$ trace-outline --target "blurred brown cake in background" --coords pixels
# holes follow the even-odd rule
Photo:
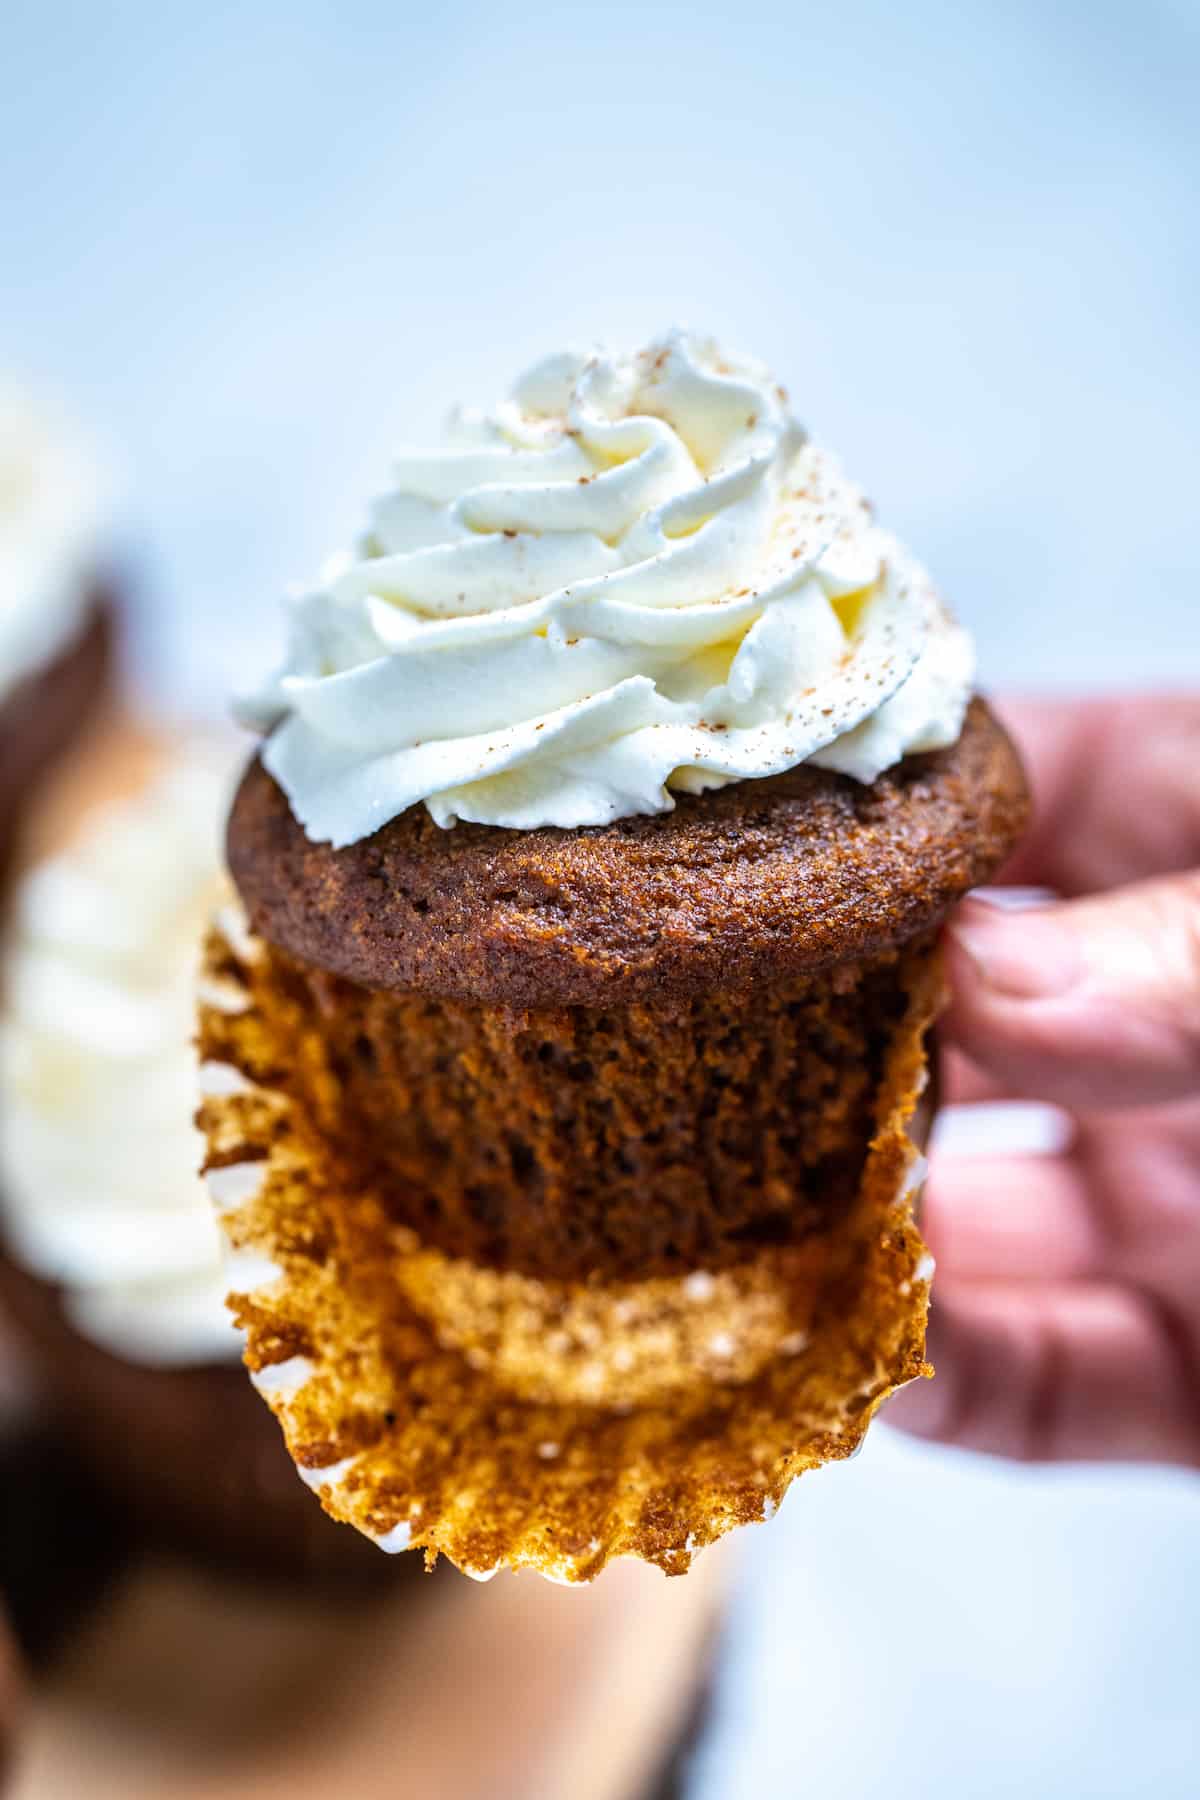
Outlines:
[[[0,883],[12,865],[16,837],[43,777],[78,736],[111,684],[116,594],[103,572],[105,557],[99,495],[103,482],[94,460],[70,428],[15,384],[0,377]]]

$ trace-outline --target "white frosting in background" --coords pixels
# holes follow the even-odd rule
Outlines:
[[[679,330],[633,355],[568,351],[536,365],[493,412],[456,415],[446,448],[400,456],[357,550],[330,563],[320,587],[291,601],[291,639],[284,667],[242,711],[251,722],[275,729],[263,756],[311,838],[342,845],[361,839],[417,801],[443,826],[465,819],[514,828],[584,826],[672,808],[671,789],[695,791],[813,761],[868,782],[908,752],[950,745],[959,734],[972,680],[971,647],[908,552],[873,522],[862,496],[788,415],[785,395],[762,366]]]
[[[95,465],[71,433],[37,407],[22,389],[0,378],[0,699],[24,677],[51,659],[80,623],[96,569],[102,503]]]
[[[70,849],[29,873],[17,894],[0,1016],[0,1192],[7,1248],[37,1276],[63,1284],[67,1316],[82,1334],[131,1361],[168,1366],[237,1358],[241,1342],[225,1309],[218,1229],[200,1175],[204,1141],[191,1122],[196,1103],[195,982],[202,929],[226,892],[219,847],[233,771],[230,753],[205,740],[178,754],[135,800],[96,811]]]

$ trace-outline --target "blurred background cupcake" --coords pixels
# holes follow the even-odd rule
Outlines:
[[[112,591],[104,560],[102,484],[96,463],[73,429],[11,378],[0,375],[0,880],[11,865],[16,834],[38,783],[79,732],[107,686],[110,667]]]
[[[52,1417],[105,1493],[136,1526],[139,1542],[175,1544],[268,1574],[368,1574],[373,1586],[385,1585],[395,1569],[312,1505],[239,1366],[241,1342],[226,1311],[215,1224],[197,1172],[201,1154],[193,1120],[196,1073],[191,1037],[198,934],[226,896],[219,844],[236,744],[217,735],[177,730],[166,737],[125,721],[93,734],[50,784],[23,844],[29,863],[15,887],[0,1003],[0,1202],[5,1253],[0,1263],[0,1307],[21,1345],[43,1418]]]

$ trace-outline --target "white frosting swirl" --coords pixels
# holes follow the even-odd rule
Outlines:
[[[230,754],[205,740],[178,754],[135,800],[97,811],[69,849],[30,872],[18,893],[0,1015],[0,1191],[7,1248],[33,1272],[63,1285],[66,1313],[81,1333],[130,1361],[170,1366],[237,1358],[241,1345],[225,1307],[218,1232],[200,1175],[204,1141],[191,1123],[197,1097],[193,1041],[198,939],[226,888],[220,869],[220,833],[230,791]]]
[[[77,440],[43,411],[16,385],[0,379],[0,697],[52,658],[80,623],[95,573],[101,502],[95,466]]]
[[[344,846],[421,800],[442,826],[462,819],[509,827],[584,826],[672,808],[671,788],[694,791],[815,761],[868,782],[908,752],[952,744],[960,731],[973,673],[970,646],[907,551],[874,524],[862,496],[787,414],[785,393],[757,362],[725,355],[711,341],[676,331],[632,356],[567,352],[537,364],[491,414],[458,414],[446,449],[400,456],[356,553],[334,560],[317,591],[295,597],[286,665],[243,713],[273,733],[263,757],[311,837]]]

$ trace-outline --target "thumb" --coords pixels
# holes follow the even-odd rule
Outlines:
[[[1006,911],[979,899],[967,900],[947,930],[947,959],[953,999],[943,1027],[947,1035],[1011,1092],[1080,1109],[1170,1101],[1200,1092],[1200,875],[1190,873],[1030,911]]]

